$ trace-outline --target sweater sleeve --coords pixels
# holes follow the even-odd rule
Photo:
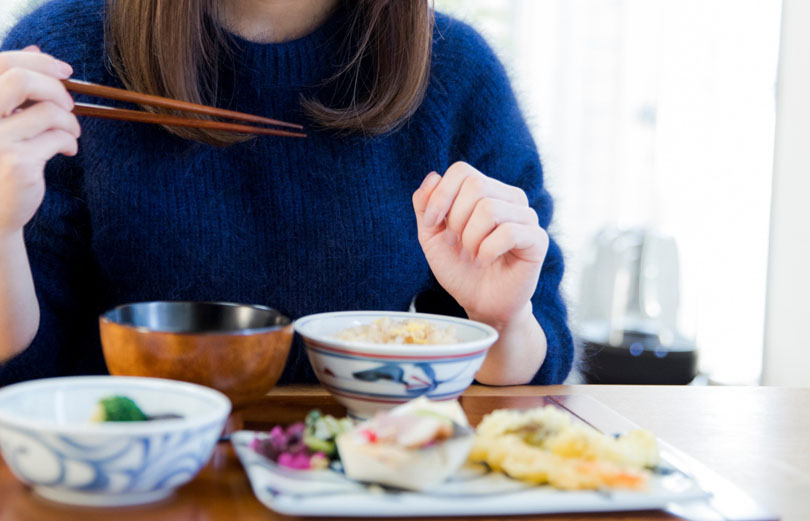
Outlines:
[[[0,386],[24,380],[75,373],[80,367],[82,372],[101,373],[105,369],[92,361],[100,358],[97,353],[89,352],[98,349],[97,301],[98,289],[95,282],[93,257],[91,252],[89,216],[83,199],[81,186],[82,172],[78,158],[58,156],[47,163],[45,171],[46,191],[42,204],[24,230],[25,242],[40,309],[40,324],[36,337],[28,348],[14,358],[0,365]],[[2,51],[22,48],[36,42],[48,53],[49,39],[41,37],[41,16],[45,13],[41,10],[24,19],[11,31],[0,47]]]
[[[462,65],[457,69],[471,72],[455,79],[454,87],[467,94],[455,122],[454,139],[449,162],[465,161],[486,175],[523,189],[539,218],[540,225],[547,231],[552,217],[552,199],[544,186],[543,171],[537,149],[523,117],[503,66],[481,36],[470,27],[458,21],[450,20],[450,26],[440,30],[444,37],[457,39],[461,43],[446,47],[446,56],[438,56],[440,60],[451,60]],[[563,255],[556,241],[551,237],[548,251],[532,301],[533,311],[547,338],[547,354],[544,362],[531,382],[535,384],[560,384],[570,372],[573,359],[573,341],[567,322],[567,310],[560,289],[564,266]]]

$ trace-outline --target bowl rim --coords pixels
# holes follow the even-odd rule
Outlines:
[[[403,355],[397,358],[440,358],[444,356],[456,355],[482,349],[487,350],[497,341],[499,334],[496,329],[486,324],[468,319],[443,315],[413,312],[391,311],[358,310],[354,311],[327,312],[303,316],[292,323],[296,332],[304,338],[307,349],[311,347],[307,341],[313,341],[326,346],[333,347],[352,352],[361,351],[365,353],[379,355],[393,355],[404,351]],[[377,318],[388,317],[401,319],[410,318],[422,319],[433,322],[443,322],[449,325],[460,325],[466,327],[472,327],[486,333],[483,337],[477,340],[447,344],[384,344],[360,341],[348,341],[325,335],[315,335],[302,331],[311,321],[330,318],[351,317],[353,316],[364,316]]]
[[[293,322],[288,316],[276,309],[268,306],[257,304],[250,304],[222,301],[198,301],[182,300],[176,301],[157,300],[153,301],[142,301],[126,303],[118,305],[101,313],[99,317],[99,322],[110,324],[143,334],[154,333],[188,336],[246,336],[283,330],[291,326]],[[109,315],[123,308],[147,304],[203,304],[227,307],[247,307],[275,313],[281,318],[283,324],[259,328],[241,329],[230,331],[209,331],[191,332],[168,329],[157,329],[144,326],[136,326],[122,323],[109,317]]]
[[[99,376],[71,376],[39,379],[8,385],[0,390],[0,401],[20,395],[33,389],[56,388],[79,385],[98,386],[123,384],[130,387],[147,389],[151,391],[178,392],[195,395],[206,399],[214,405],[203,413],[190,417],[141,422],[93,422],[89,419],[85,422],[76,422],[57,424],[52,421],[32,418],[11,413],[0,407],[0,427],[24,428],[39,432],[91,435],[126,435],[130,436],[151,435],[173,431],[190,430],[205,427],[217,422],[224,422],[233,408],[230,399],[221,392],[211,388],[192,383],[161,378],[128,376]]]

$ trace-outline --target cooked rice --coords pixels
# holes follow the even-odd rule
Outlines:
[[[338,333],[337,338],[348,341],[357,341],[386,344],[447,344],[460,342],[453,327],[439,328],[426,321],[418,319],[409,319],[398,321],[392,320],[387,317],[383,317],[368,325],[350,327]]]

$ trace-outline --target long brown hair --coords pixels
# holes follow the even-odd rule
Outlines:
[[[432,13],[427,0],[341,0],[348,13],[345,40],[341,46],[346,61],[329,81],[352,94],[338,106],[331,106],[319,99],[302,99],[302,105],[315,124],[321,127],[341,131],[359,131],[371,136],[394,130],[413,114],[423,99],[429,76],[432,39]],[[108,0],[105,35],[108,55],[114,68],[129,90],[205,104],[214,103],[217,86],[217,62],[228,47],[226,34],[216,25],[218,0]],[[244,136],[207,130],[166,127],[169,131],[181,137],[215,145],[228,145],[244,140]],[[165,110],[143,107],[159,113]]]

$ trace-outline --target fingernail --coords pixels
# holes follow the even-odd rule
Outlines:
[[[427,227],[431,227],[435,226],[438,217],[438,213],[434,208],[429,206],[426,210],[423,219],[423,224]]]
[[[470,253],[466,250],[467,249],[462,248],[460,253],[460,257],[463,262],[468,263],[472,260]]]
[[[433,184],[434,184],[435,180],[435,178],[438,174],[435,172],[430,172],[424,179],[420,186],[420,190],[421,189],[428,187]]]
[[[64,78],[69,78],[73,73],[73,69],[70,65],[66,63],[61,61],[57,61],[57,68],[58,74]]]
[[[446,230],[444,235],[445,243],[451,246],[455,245],[458,239],[456,234],[450,230]]]

